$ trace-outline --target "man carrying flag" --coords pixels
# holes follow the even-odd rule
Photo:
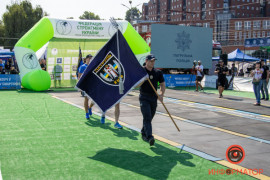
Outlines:
[[[113,36],[98,53],[90,63],[82,75],[77,85],[77,89],[78,88],[86,93],[104,113],[109,109],[114,106],[118,104],[126,95],[126,94],[139,84],[145,80],[148,76],[145,70],[141,66],[129,46],[122,34],[118,29],[117,31]]]
[[[157,90],[158,83],[160,83],[160,88],[161,94],[157,98],[157,96],[149,81],[145,81],[140,87],[140,94],[139,98],[141,111],[143,116],[143,126],[141,131],[142,137],[143,140],[149,142],[150,146],[154,145],[155,140],[152,134],[152,125],[151,123],[154,116],[156,112],[157,104],[157,99],[159,98],[160,101],[163,102],[163,98],[165,91],[165,83],[163,75],[161,71],[154,68],[154,66],[156,59],[154,55],[151,54],[146,57],[145,63],[145,67],[144,67],[149,76],[150,81],[156,90]]]

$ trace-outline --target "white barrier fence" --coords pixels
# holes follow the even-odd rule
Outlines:
[[[242,91],[253,92],[252,78],[250,77],[234,77],[233,83],[232,84],[233,90]],[[216,88],[216,84],[217,76],[215,75],[205,75],[203,81],[202,79],[202,84],[205,88],[206,87]],[[230,76],[227,77],[229,83],[231,76]],[[269,83],[268,86],[268,90],[270,93],[269,88]]]

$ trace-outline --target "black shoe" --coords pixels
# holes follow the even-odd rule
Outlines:
[[[266,98],[261,98],[261,100],[264,100]]]
[[[254,103],[254,106],[260,106],[260,103]]]
[[[148,140],[145,135],[142,134],[142,140],[148,142]]]
[[[153,146],[155,142],[154,136],[153,138],[152,136],[149,140],[150,147],[151,146]]]
[[[265,101],[268,101],[269,99],[270,98],[266,98]]]

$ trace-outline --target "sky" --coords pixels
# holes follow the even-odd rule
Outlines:
[[[40,5],[43,9],[45,11],[52,17],[61,18],[74,17],[74,19],[78,19],[82,15],[84,11],[90,11],[100,16],[101,19],[109,20],[110,17],[119,18],[125,19],[125,14],[128,9],[120,4],[124,4],[130,8],[129,0],[30,0],[33,6]],[[0,0],[0,19],[2,19],[2,15],[6,12],[6,5],[9,5],[15,2],[21,0]],[[137,8],[141,11],[142,9],[142,3],[147,3],[149,0],[132,0],[132,7],[139,5]]]

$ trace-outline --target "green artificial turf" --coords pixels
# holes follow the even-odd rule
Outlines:
[[[229,178],[238,179],[251,179],[251,177],[244,175],[208,175],[209,169],[228,169],[226,167],[191,154],[169,145],[162,142],[156,141],[155,147],[150,148],[148,143],[142,141],[138,132],[125,128],[121,130],[113,128],[113,122],[106,120],[105,124],[101,125],[97,116],[88,121],[84,117],[84,111],[80,109],[56,99],[52,98],[49,94],[40,92],[39,93],[24,91],[0,91],[1,107],[0,132],[0,159],[2,176],[4,180],[15,179],[26,180],[33,179],[48,179],[52,180],[57,179],[122,179],[183,179],[187,180],[202,179],[225,179]]]
[[[223,95],[237,96],[239,97],[250,98],[255,99],[255,96],[253,92],[236,91],[234,90],[224,90]],[[194,87],[176,87],[174,88],[167,88],[169,89],[180,90],[195,91],[196,88]],[[204,90],[204,92],[209,93],[215,94],[219,94],[218,90],[214,88],[209,88],[205,87]]]

